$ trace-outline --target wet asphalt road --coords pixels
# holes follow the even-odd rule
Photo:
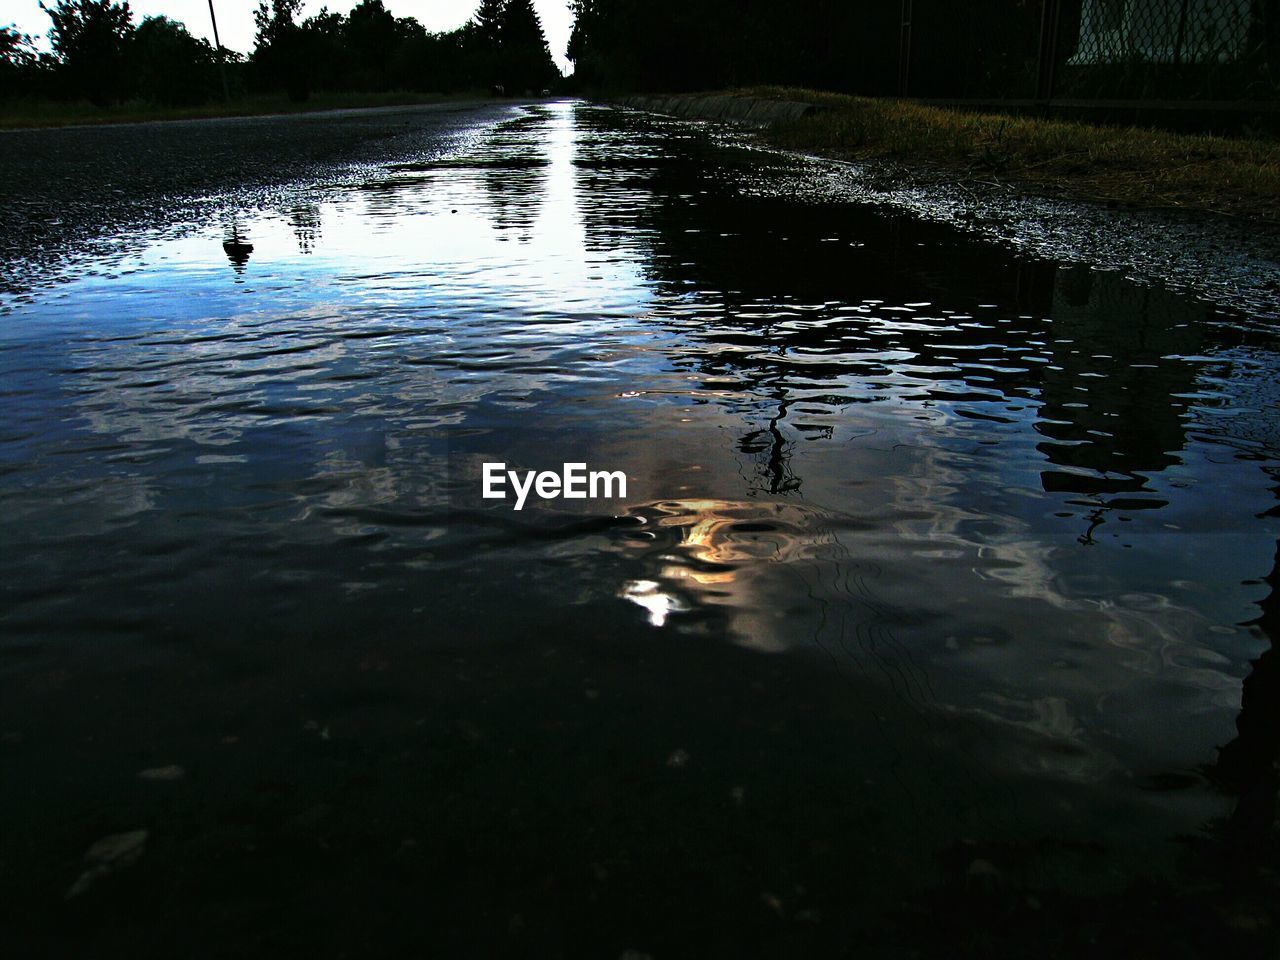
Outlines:
[[[205,220],[230,205],[253,208],[316,195],[358,177],[372,165],[432,159],[457,146],[460,141],[519,108],[513,103],[474,102],[274,116],[7,131],[0,133],[0,208],[5,211],[0,240],[0,291],[20,292],[84,246],[92,248],[117,234]]]
[[[795,186],[795,196],[879,205],[925,220],[943,223],[1033,258],[1120,272],[1131,278],[1154,283],[1269,324],[1280,316],[1280,223],[1173,208],[1154,208],[1115,202],[1082,201],[1060,193],[1039,192],[1022,185],[956,176],[953,172],[923,166],[883,162],[847,162],[811,157],[802,181]]]
[[[5,212],[0,238],[0,293],[19,294],[68,272],[67,257],[102,255],[126,233],[200,223],[233,208],[244,210],[322,199],[325,191],[360,180],[385,164],[434,160],[520,108],[517,101],[480,101],[289,115],[10,131],[0,131],[0,206]],[[1280,316],[1280,224],[1180,211],[1124,207],[1028,193],[1008,184],[959,182],[937,171],[882,164],[850,164],[814,157],[798,182],[786,187],[798,200],[853,201],[890,207],[923,219],[943,222],[1028,255],[1113,270],[1180,290],[1234,311],[1268,322]]]

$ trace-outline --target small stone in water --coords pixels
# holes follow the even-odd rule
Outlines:
[[[161,767],[144,769],[137,775],[142,779],[156,781],[175,781],[181,779],[185,776],[185,769],[175,764]]]
[[[780,899],[770,892],[765,892],[761,894],[761,901],[779,916],[783,916],[784,912],[784,907]]]
[[[984,887],[992,887],[999,886],[1003,879],[1001,871],[994,864],[987,860],[979,858],[973,860],[969,865],[967,872],[969,880]]]
[[[149,833],[145,828],[106,836],[97,841],[86,851],[83,859],[87,867],[65,895],[70,899],[86,892],[95,882],[103,877],[132,865],[142,856]]]

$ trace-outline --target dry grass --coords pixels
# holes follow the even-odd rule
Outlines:
[[[742,95],[812,102],[821,108],[811,117],[777,124],[765,134],[776,145],[851,159],[890,159],[900,162],[924,162],[977,180],[998,180],[1067,192],[1073,195],[1148,205],[1201,209],[1268,219],[1280,219],[1280,142],[1183,134],[1133,127],[1113,127],[1066,121],[966,112],[905,102],[774,87],[737,91]]]

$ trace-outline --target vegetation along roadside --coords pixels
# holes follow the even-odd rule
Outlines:
[[[854,161],[885,160],[897,165],[925,165],[943,174],[971,181],[992,182],[1115,202],[1210,211],[1259,219],[1280,220],[1280,142],[1269,139],[1179,133],[1156,129],[1099,125],[1065,120],[971,112],[892,99],[872,98],[785,87],[763,87],[734,91],[731,95],[813,103],[818,109],[805,116],[778,120],[764,129],[763,137],[771,145]]]

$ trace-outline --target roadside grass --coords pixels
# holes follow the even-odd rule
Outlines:
[[[467,101],[486,98],[487,94],[478,91],[449,95],[394,91],[383,93],[316,93],[306,101],[295,102],[282,95],[238,98],[227,103],[212,103],[190,107],[160,107],[143,102],[128,103],[106,108],[96,107],[88,102],[18,101],[0,104],[0,129],[10,129],[90,124],[106,124],[306,113],[330,110],[431,104]]]
[[[884,159],[908,163],[923,162],[976,181],[1003,181],[1099,199],[1154,206],[1201,209],[1280,221],[1280,142],[1184,134],[1137,127],[1105,126],[1071,121],[968,112],[895,100],[858,97],[796,88],[760,87],[734,91],[734,95],[812,102],[820,109],[809,117],[776,123],[765,132],[766,139],[777,146],[849,159]]]

